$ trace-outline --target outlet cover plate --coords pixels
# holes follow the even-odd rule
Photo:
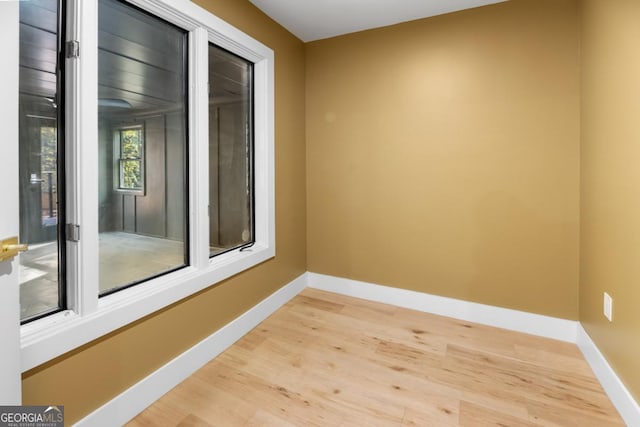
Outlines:
[[[603,311],[606,318],[611,322],[612,320],[612,314],[613,306],[612,308],[613,302],[611,296],[606,292],[604,292],[604,304]]]

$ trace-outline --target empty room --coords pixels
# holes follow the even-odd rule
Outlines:
[[[5,58],[0,89],[4,130],[0,235],[0,424],[29,419],[28,413],[78,426],[404,426],[640,426],[640,261],[640,120],[640,4],[635,0],[332,0],[32,0],[0,2]]]

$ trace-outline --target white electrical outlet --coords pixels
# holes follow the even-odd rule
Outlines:
[[[611,297],[608,293],[604,292],[604,305],[603,309],[604,315],[611,323],[612,319],[613,301]]]

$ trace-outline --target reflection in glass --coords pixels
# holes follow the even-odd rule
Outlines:
[[[120,129],[117,134],[119,153],[119,188],[123,190],[128,190],[141,191],[143,188],[143,152],[144,152],[142,127],[138,126],[139,127]]]
[[[58,74],[58,0],[40,0],[36,2],[20,2],[20,12],[19,127],[19,165],[20,241],[29,245],[29,251],[20,254],[20,291],[21,321],[27,321],[63,308],[62,288],[59,271],[59,251],[58,226],[61,221],[59,183],[63,180],[58,172],[59,144],[58,113],[57,108],[60,101],[56,95],[63,92],[60,87],[61,80]]]
[[[170,24],[118,0],[99,0],[99,76],[99,240],[100,296],[187,265],[186,224],[186,104],[186,33]]]
[[[209,44],[209,80],[210,84],[209,107],[209,162],[210,184],[209,188],[210,212],[210,257],[235,248],[249,245],[254,242],[253,175],[252,171],[253,137],[253,128],[252,117],[253,111],[252,76],[253,64],[214,45]]]

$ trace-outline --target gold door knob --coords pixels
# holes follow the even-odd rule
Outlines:
[[[17,237],[11,237],[1,241],[0,250],[0,262],[6,261],[11,259],[18,255],[19,252],[23,252],[28,250],[28,246],[25,244],[20,244]]]

